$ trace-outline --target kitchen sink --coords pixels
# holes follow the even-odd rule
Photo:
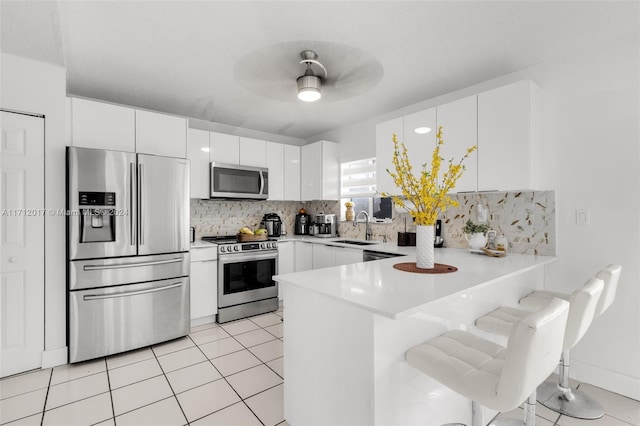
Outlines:
[[[365,246],[368,245],[379,244],[382,242],[376,241],[356,240],[335,240],[331,242],[337,243],[348,244],[349,244]]]

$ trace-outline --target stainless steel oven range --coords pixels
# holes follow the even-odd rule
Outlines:
[[[277,275],[277,263],[278,259],[277,242],[273,240],[254,242],[237,242],[235,236],[226,236],[222,237],[203,237],[204,240],[218,244],[218,307],[217,322],[222,323],[263,313],[274,311],[278,309],[278,287],[272,276]]]

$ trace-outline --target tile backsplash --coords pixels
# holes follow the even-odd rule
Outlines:
[[[476,223],[474,212],[477,205],[482,204],[488,208],[487,222],[498,235],[503,233],[509,242],[510,252],[544,255],[556,255],[555,191],[520,191],[518,192],[493,192],[457,194],[452,197],[459,202],[459,207],[449,209],[439,217],[443,223],[443,235],[446,247],[459,248],[469,247],[461,229],[469,218]],[[340,206],[338,201],[313,201],[309,202],[208,200],[191,199],[191,226],[196,226],[196,239],[200,238],[204,235],[234,235],[240,227],[247,226],[253,229],[258,227],[264,213],[278,213],[288,234],[293,234],[295,217],[300,208],[304,207],[311,216],[322,212],[340,215]],[[408,232],[415,232],[415,226],[407,213],[394,210],[392,223],[386,224],[372,224],[373,240],[397,241],[397,233],[405,230],[405,220]],[[351,222],[340,221],[338,225],[338,233],[344,238],[364,238],[365,228],[363,223],[354,228]]]
[[[246,226],[252,229],[258,228],[264,214],[269,213],[275,213],[279,215],[283,223],[284,228],[288,234],[293,234],[294,230],[295,217],[300,208],[304,207],[311,216],[321,212],[339,214],[338,202],[313,201],[309,202],[281,201],[253,201],[190,199],[191,215],[190,222],[196,229],[196,239],[200,239],[204,236],[217,235],[235,235],[239,229]]]

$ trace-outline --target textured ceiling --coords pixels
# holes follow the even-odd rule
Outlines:
[[[580,50],[588,50],[590,46],[638,31],[638,2],[480,1],[370,1],[281,2],[259,1],[79,1],[39,2],[2,0],[2,51],[66,66],[68,93],[307,140],[324,132]],[[299,64],[301,49],[314,48],[330,73],[323,100],[310,104],[296,101],[295,79],[305,68]]]

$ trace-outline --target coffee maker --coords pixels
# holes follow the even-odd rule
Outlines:
[[[263,217],[261,224],[261,228],[267,229],[269,237],[280,237],[281,233],[281,229],[282,223],[281,218],[275,213],[266,213]]]
[[[315,226],[318,228],[314,235],[315,237],[328,238],[336,237],[336,214],[328,214],[320,213],[315,216]]]
[[[295,229],[294,231],[295,235],[309,235],[310,218],[305,209],[300,209],[299,213],[296,215],[295,222]]]

